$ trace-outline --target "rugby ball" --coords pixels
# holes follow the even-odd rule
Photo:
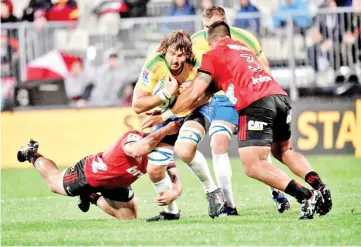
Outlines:
[[[170,107],[174,103],[176,99],[176,95],[175,95],[171,97],[171,98],[164,101],[160,104],[157,106],[162,109],[166,109]],[[164,88],[165,82],[165,80],[161,80],[159,81],[158,81],[154,88],[154,89],[152,94],[155,95]]]

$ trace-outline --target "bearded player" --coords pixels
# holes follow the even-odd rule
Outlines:
[[[211,50],[203,55],[202,62],[196,78],[187,90],[179,96],[176,103],[172,108],[158,116],[153,116],[145,123],[144,127],[159,123],[180,112],[185,110],[203,94],[207,89],[212,91],[223,90],[234,105],[239,115],[238,150],[246,175],[287,193],[296,198],[301,205],[300,219],[312,219],[315,213],[326,215],[332,208],[331,192],[311,166],[304,156],[292,150],[291,141],[291,108],[287,95],[269,74],[263,70],[256,57],[244,43],[232,40],[230,28],[226,22],[219,21],[212,24],[209,28],[207,38]],[[281,170],[266,160],[270,152],[294,173],[306,181],[313,189],[308,189],[298,183]]]
[[[196,176],[203,186],[209,205],[209,214],[212,218],[219,215],[222,212],[224,203],[222,191],[217,187],[212,178],[206,159],[197,149],[197,145],[205,134],[205,128],[210,124],[212,117],[210,114],[214,111],[208,106],[198,108],[196,107],[207,102],[201,100],[196,102],[191,108],[197,108],[193,113],[186,111],[178,114],[168,121],[178,121],[183,124],[178,134],[172,136],[168,136],[161,141],[161,145],[154,150],[148,155],[149,159],[148,172],[157,193],[161,193],[163,187],[170,182],[163,179],[166,173],[166,165],[173,161],[173,147],[175,145],[177,156],[185,162]],[[194,79],[197,72],[197,65],[192,52],[192,44],[189,35],[183,31],[173,31],[162,40],[156,53],[150,56],[143,68],[135,88],[133,96],[133,102],[132,106],[134,111],[139,114],[152,110],[164,102],[177,95],[179,90],[179,86],[188,85]],[[175,202],[171,203],[172,210],[167,214],[161,214],[148,220],[151,221],[157,221],[161,220],[165,217],[172,218],[179,217],[179,210]],[[164,81],[164,88],[154,93],[157,83]],[[155,128],[162,128],[162,124]],[[170,77],[175,78],[175,80],[170,80]]]
[[[106,213],[120,220],[132,220],[137,218],[137,206],[131,184],[147,172],[148,159],[147,154],[153,150],[165,136],[177,133],[179,129],[179,123],[173,122],[146,137],[144,133],[137,131],[130,131],[126,133],[104,152],[90,155],[80,160],[76,165],[61,172],[53,161],[38,153],[39,143],[32,140],[18,151],[17,156],[19,162],[23,162],[27,161],[31,162],[43,178],[48,184],[50,190],[55,193],[67,196],[81,196],[83,201],[81,208],[84,212],[90,208],[84,203],[90,196],[90,201],[99,207]],[[157,204],[162,206],[169,204],[181,194],[181,186],[177,169],[174,164],[168,164],[168,174],[167,179],[172,181],[163,191],[165,194],[157,199]]]
[[[218,185],[223,190],[226,204],[224,208],[223,215],[227,216],[238,215],[233,196],[231,178],[232,180],[232,172],[230,160],[228,154],[229,143],[238,126],[238,114],[233,105],[222,90],[212,97],[211,103],[215,112],[209,130],[209,134],[211,141],[211,145],[214,170]],[[207,31],[209,26],[216,21],[223,21],[227,22],[225,12],[223,8],[219,6],[212,6],[204,10],[202,18],[204,29],[196,33],[191,36],[192,42],[192,49],[198,61],[201,61],[202,55],[210,49],[207,39]],[[266,72],[270,73],[269,63],[257,39],[249,32],[243,29],[234,27],[230,27],[231,35],[232,39],[244,43],[257,57],[262,67]],[[290,208],[290,203],[283,193],[271,187],[272,196],[277,208],[278,212],[281,213]],[[272,162],[270,156],[268,161]]]

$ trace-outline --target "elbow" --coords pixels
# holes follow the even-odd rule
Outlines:
[[[136,103],[138,102],[136,101],[137,100],[133,101],[132,106],[133,111],[137,114],[140,114],[144,112],[144,108],[143,110],[140,105]]]

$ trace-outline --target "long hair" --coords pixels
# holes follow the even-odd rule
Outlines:
[[[194,60],[194,56],[192,50],[192,43],[190,37],[188,33],[182,30],[176,30],[171,32],[164,38],[162,40],[159,47],[158,47],[157,51],[160,55],[165,56],[167,50],[171,47],[175,48],[176,51],[180,50],[184,52],[186,55],[188,61],[190,61]]]

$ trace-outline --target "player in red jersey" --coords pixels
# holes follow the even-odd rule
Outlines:
[[[177,113],[188,109],[190,105],[197,101],[207,89],[212,91],[223,90],[234,105],[239,114],[238,147],[240,157],[246,174],[271,186],[287,193],[294,197],[302,204],[300,219],[311,219],[316,212],[323,215],[329,212],[332,206],[331,193],[304,156],[292,150],[290,137],[291,109],[287,95],[268,73],[264,71],[253,53],[243,43],[231,40],[229,26],[224,21],[219,21],[212,24],[209,29],[207,39],[212,50],[203,55],[201,67],[199,68],[197,77],[188,89],[179,96],[175,105],[170,110],[152,118],[145,123],[144,127],[158,123]],[[303,179],[312,186],[312,190],[307,189],[293,180],[281,170],[267,161],[267,157],[270,151],[280,161],[289,167],[292,172]]]
[[[171,122],[160,130],[146,136],[144,133],[137,131],[130,131],[126,133],[104,152],[88,156],[80,160],[76,165],[61,172],[53,161],[43,156],[37,152],[39,145],[36,141],[31,140],[27,145],[19,149],[17,156],[19,162],[23,162],[27,161],[31,162],[41,175],[47,182],[51,191],[58,194],[70,196],[80,196],[87,199],[91,195],[96,197],[96,205],[108,214],[119,219],[126,220],[136,219],[137,215],[137,206],[131,186],[138,178],[146,173],[148,160],[147,154],[153,150],[165,136],[177,133],[179,129],[179,123],[175,122]],[[168,173],[173,181],[173,186],[166,191],[167,195],[161,196],[157,199],[157,204],[163,206],[169,204],[181,194],[181,186],[177,170],[174,164],[169,165]],[[100,195],[96,194],[100,191]]]

